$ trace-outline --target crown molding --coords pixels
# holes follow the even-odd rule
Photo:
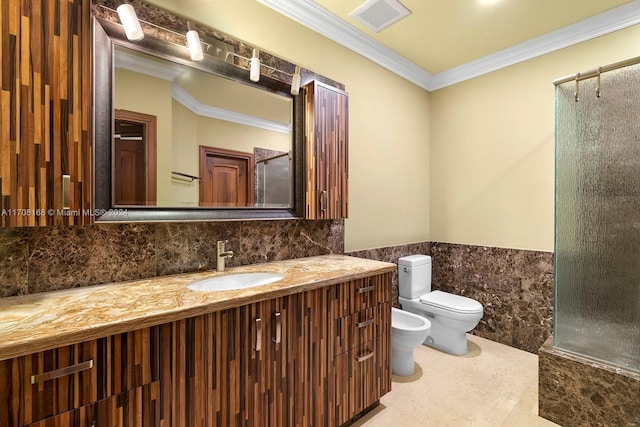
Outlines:
[[[117,52],[114,56],[114,64],[115,68],[123,69],[150,76],[156,78],[172,82],[184,73],[184,69],[177,65],[150,60],[135,54],[130,53],[126,50],[116,48]]]
[[[357,53],[426,90],[431,91],[446,87],[488,73],[597,37],[640,23],[640,0],[636,0],[552,32],[434,75],[427,72],[412,62],[363,33],[339,18],[312,0],[257,0],[258,2]]]
[[[431,85],[431,90],[435,90],[470,79],[571,46],[640,23],[640,0],[634,1],[546,34],[467,63],[432,76]]]
[[[386,47],[345,22],[312,0],[257,0],[258,2],[332,40],[348,48],[424,89],[429,90],[431,75],[415,64],[394,51]]]
[[[176,84],[172,84],[172,95],[175,100],[197,115],[245,125],[286,134],[291,133],[291,127],[289,124],[272,121],[208,105],[202,104],[185,90]]]

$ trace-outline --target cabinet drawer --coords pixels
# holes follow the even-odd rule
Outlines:
[[[150,383],[159,379],[159,355],[160,327],[152,327],[99,339],[97,343],[98,367],[97,399],[104,399]]]
[[[386,346],[391,343],[385,342],[385,335],[355,347],[349,351],[337,356],[334,360],[335,376],[341,380],[336,382],[335,396],[336,402],[336,425],[342,425],[378,401],[382,395],[386,394],[390,389],[391,384],[390,365],[390,345],[388,352]]]
[[[0,427],[19,426],[26,425],[77,409],[102,399],[119,394],[159,379],[159,326],[116,335],[36,353],[0,362],[0,402],[7,402],[6,415],[0,417]],[[76,417],[84,415],[80,412],[75,415],[64,415]]]
[[[45,419],[28,425],[27,427],[73,427],[114,426],[147,427],[160,425],[160,406],[159,402],[160,390],[159,382],[155,381],[142,387],[135,388],[124,393]]]
[[[88,404],[97,400],[97,340],[66,346],[0,362],[0,402],[7,402],[8,406],[0,418],[0,426],[19,426],[29,424]]]
[[[384,303],[371,308],[365,309],[353,314],[334,320],[334,328],[333,328],[335,340],[334,355],[340,354],[386,333],[390,333],[391,303]]]
[[[335,286],[334,289],[333,308],[334,318],[338,318],[353,314],[365,309],[372,308],[379,304],[391,301],[391,273],[386,273],[365,278],[352,280]]]

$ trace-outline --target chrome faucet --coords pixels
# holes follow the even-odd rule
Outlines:
[[[230,258],[234,255],[232,251],[226,251],[226,245],[228,242],[228,240],[217,241],[216,264],[216,270],[219,272],[224,272],[225,268],[225,258]]]

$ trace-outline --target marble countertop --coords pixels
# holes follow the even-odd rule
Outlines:
[[[213,271],[157,277],[147,279],[33,294],[0,299],[0,360],[19,356],[169,322],[264,300],[305,291],[371,275],[395,270],[395,264],[340,255],[321,256],[227,268],[223,274]],[[268,272],[284,275],[283,279],[270,284],[238,290],[201,292],[187,289],[186,285],[194,281],[226,274]]]

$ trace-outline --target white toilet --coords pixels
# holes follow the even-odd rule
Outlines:
[[[392,308],[392,372],[394,375],[407,376],[414,374],[414,349],[421,345],[426,338],[430,330],[431,326],[429,320],[421,316],[405,311],[396,308]]]
[[[431,257],[424,255],[413,255],[399,258],[398,262],[399,282],[399,302],[404,310],[426,317],[431,323],[431,329],[423,344],[427,345],[455,355],[465,355],[467,351],[467,344],[466,333],[476,327],[483,315],[483,306],[477,301],[473,299],[436,290],[431,292]]]

